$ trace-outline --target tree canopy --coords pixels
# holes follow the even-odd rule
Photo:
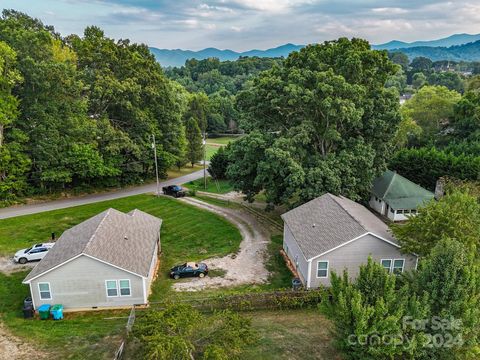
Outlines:
[[[385,167],[386,160],[391,152],[391,142],[400,121],[398,92],[384,87],[387,78],[397,71],[396,66],[388,60],[386,52],[372,51],[367,41],[356,39],[341,39],[319,45],[310,45],[298,52],[290,54],[282,66],[275,66],[256,77],[249,88],[239,94],[237,101],[245,117],[242,126],[249,134],[233,144],[230,153],[231,166],[226,170],[234,185],[250,199],[261,189],[265,189],[268,202],[272,204],[287,203],[292,200],[306,201],[328,191],[358,199],[370,191],[371,182]]]

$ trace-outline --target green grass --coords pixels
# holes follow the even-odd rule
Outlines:
[[[225,137],[209,138],[205,141],[208,143],[209,143],[226,145],[233,141],[234,141],[240,138],[239,136],[223,136]]]
[[[225,180],[218,180],[216,183],[211,177],[207,177],[207,189],[204,188],[204,180],[200,179],[187,183],[186,186],[190,189],[195,189],[199,191],[203,191],[213,193],[224,194],[233,191],[233,185],[231,185],[229,181]]]
[[[167,279],[168,269],[178,262],[193,261],[216,256],[222,256],[237,251],[242,237],[236,227],[221,217],[170,198],[147,195],[140,195],[126,198],[14,218],[0,220],[0,254],[11,256],[15,250],[37,242],[47,240],[52,231],[60,235],[62,231],[110,207],[126,212],[137,208],[163,219],[161,238],[163,255],[160,259],[160,272],[152,287],[152,300],[164,298],[170,291],[172,280]],[[79,314],[69,314],[64,321],[59,322],[34,320],[28,321],[21,318],[22,299],[28,295],[28,287],[20,283],[26,275],[25,271],[9,276],[0,273],[0,315],[3,321],[13,333],[27,341],[30,340],[53,351],[60,358],[82,359],[89,358],[101,359],[105,357],[110,359],[119,342],[115,340],[124,327],[126,319],[104,320],[108,316],[125,316],[126,312],[91,312]]]
[[[206,159],[207,161],[211,159],[214,154],[219,150],[220,146],[209,144],[208,143],[204,146],[206,146]]]
[[[312,309],[306,310],[290,310],[268,311],[259,311],[249,314],[252,320],[252,326],[258,333],[260,338],[256,345],[251,346],[241,354],[241,358],[245,360],[264,359],[262,360],[277,359],[301,360],[306,359],[323,359],[327,360],[341,359],[338,353],[334,348],[329,330],[332,327],[330,323],[318,310]]]

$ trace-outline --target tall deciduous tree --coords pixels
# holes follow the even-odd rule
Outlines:
[[[186,157],[193,167],[195,163],[202,159],[203,149],[201,132],[197,122],[192,116],[186,122],[185,126],[187,145]]]
[[[358,199],[369,192],[372,180],[385,168],[385,161],[391,152],[391,142],[400,121],[398,98],[398,92],[384,87],[387,78],[395,73],[397,67],[388,60],[386,52],[372,51],[366,41],[358,39],[342,39],[318,45],[312,45],[290,55],[281,66],[275,66],[254,79],[249,89],[238,95],[239,106],[246,113],[243,127],[250,133],[232,146],[232,163],[227,172],[237,188],[245,193],[250,200],[261,189],[265,188],[268,202],[272,204],[286,203],[293,199],[308,200],[327,191]]]

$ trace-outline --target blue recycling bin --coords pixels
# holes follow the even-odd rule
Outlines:
[[[48,320],[50,315],[50,307],[52,307],[48,304],[42,304],[38,309],[39,315],[41,320]]]
[[[50,311],[54,320],[59,320],[63,319],[63,305],[59,304],[54,304],[56,305],[53,305]]]

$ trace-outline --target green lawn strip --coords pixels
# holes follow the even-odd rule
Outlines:
[[[252,359],[300,359],[340,359],[339,355],[334,347],[329,329],[331,329],[331,323],[316,309],[299,310],[259,311],[244,314],[252,318],[252,326],[257,332],[259,336],[259,340],[255,345],[251,346],[241,354],[241,358],[247,360]]]
[[[206,147],[206,160],[210,160],[213,155],[219,150],[220,146],[209,144],[207,142]]]
[[[239,136],[223,136],[225,137],[209,138],[205,141],[208,143],[209,143],[226,145],[233,141],[234,141],[240,138]]]
[[[212,213],[166,197],[157,197],[150,195],[139,195],[126,198],[8,219],[0,220],[0,254],[11,256],[15,250],[37,242],[47,240],[52,231],[60,235],[62,231],[110,207],[126,212],[137,208],[163,219],[161,236],[162,250],[161,263],[158,277],[152,288],[154,294],[162,299],[169,291],[173,281],[168,279],[168,269],[175,264],[187,261],[193,261],[218,256],[223,256],[238,250],[241,236],[237,228],[225,219]],[[21,309],[23,298],[28,295],[28,287],[21,283],[27,272],[22,272],[9,276],[0,274],[0,312],[4,322],[13,333],[27,341],[47,347],[60,354],[59,358],[67,358],[66,354],[72,354],[72,359],[93,358],[103,358],[102,351],[110,358],[118,342],[108,340],[118,335],[127,320],[103,320],[111,315],[111,311],[92,312],[77,314],[68,314],[65,320],[60,322],[34,320],[30,321],[22,319]],[[90,351],[95,354],[91,357],[85,356]]]
[[[233,185],[227,180],[220,180],[214,181],[211,177],[207,177],[207,188],[205,189],[204,183],[204,179],[198,179],[185,184],[186,187],[193,190],[208,192],[212,193],[223,194],[230,192],[234,190]]]

